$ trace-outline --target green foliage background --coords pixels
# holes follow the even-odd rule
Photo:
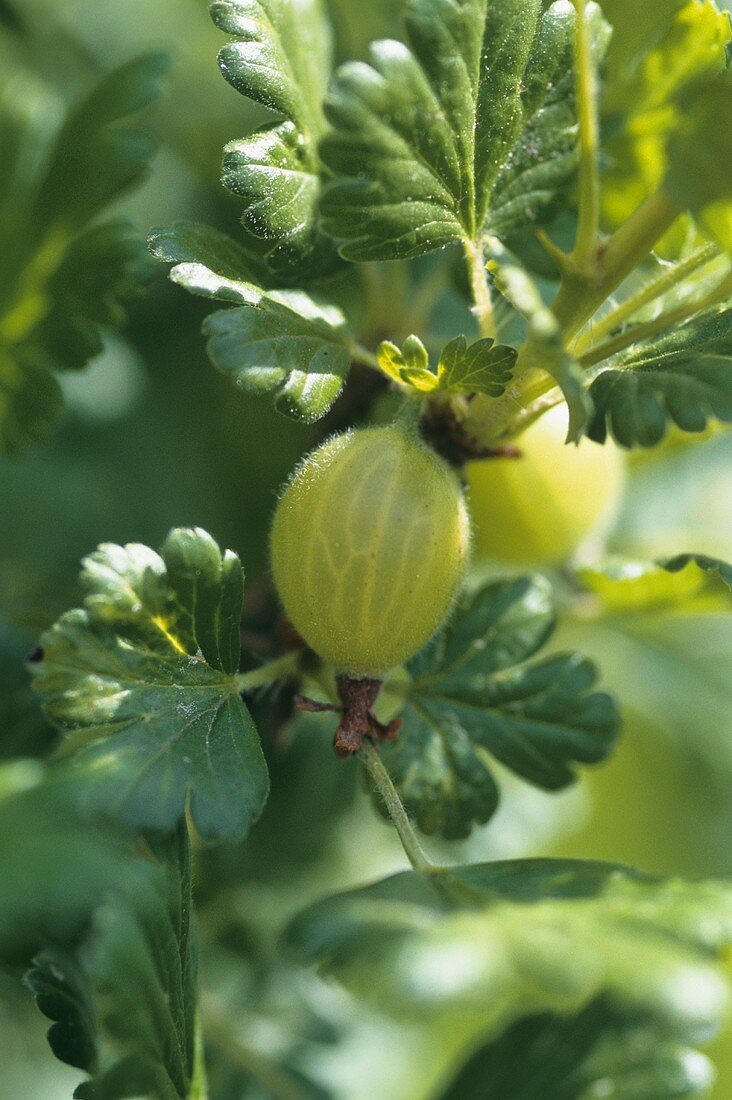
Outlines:
[[[265,570],[266,535],[277,489],[315,436],[313,429],[282,417],[264,400],[252,400],[211,367],[199,331],[209,307],[169,286],[162,268],[156,269],[144,297],[131,302],[124,338],[110,328],[101,352],[85,374],[62,376],[65,410],[49,439],[0,462],[0,677],[17,684],[25,652],[62,612],[79,604],[78,562],[97,543],[133,541],[159,547],[171,528],[197,524],[214,533],[219,545],[236,547],[254,591]],[[273,779],[272,799],[245,847],[229,846],[205,856],[197,870],[207,980],[258,1050],[355,1100],[372,1100],[374,1076],[382,1100],[409,1100],[430,1094],[472,1034],[458,1014],[430,1023],[390,1022],[379,1005],[366,1008],[285,962],[271,932],[303,905],[322,894],[389,873],[403,866],[394,838],[356,789],[355,777],[327,753],[328,729],[314,717],[304,721],[289,753],[280,753],[264,718],[264,739]],[[598,662],[605,682],[622,686],[625,726],[616,756],[562,796],[528,789],[498,771],[504,800],[498,817],[458,846],[459,861],[540,854],[619,861],[649,872],[697,876],[732,874],[732,740],[732,609],[700,598],[680,605],[665,600],[651,620],[625,612],[598,625],[563,622],[549,644],[556,653],[577,648]],[[145,51],[163,49],[173,59],[165,95],[146,126],[159,143],[151,173],[138,191],[114,201],[111,214],[128,219],[142,236],[151,225],[192,218],[235,234],[242,203],[219,187],[221,147],[263,119],[265,113],[222,82],[213,59],[222,42],[202,0],[4,0],[0,5],[0,63],[39,83],[55,111],[76,100],[100,75]],[[675,436],[655,452],[633,458],[623,509],[610,541],[611,551],[648,560],[690,550],[732,558],[732,434],[720,430],[693,444]],[[69,1096],[79,1074],[55,1062],[45,1046],[44,1023],[30,1002],[0,973],[0,1031],[4,1035],[0,1100],[28,1096],[56,1100]],[[366,42],[397,18],[397,0],[331,0],[340,55],[363,56]],[[44,750],[55,737],[39,712],[28,710],[25,679],[19,693],[3,692],[0,758]],[[221,1098],[279,1095],[255,1084],[256,1056],[248,1069],[222,1062],[211,1084]],[[732,1096],[732,1024],[713,1049],[719,1073],[714,1100]],[[637,6],[614,0],[605,7],[609,19]],[[615,41],[618,66],[627,42]],[[309,1083],[302,1096],[325,1095]]]

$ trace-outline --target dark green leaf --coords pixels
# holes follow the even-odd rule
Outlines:
[[[438,366],[438,389],[450,393],[482,393],[492,397],[498,397],[503,393],[512,373],[518,353],[512,347],[494,344],[492,340],[483,339],[468,345],[464,337],[456,337],[443,349]]]
[[[596,377],[588,391],[595,411],[587,429],[588,437],[603,443],[610,433],[624,447],[656,445],[664,436],[670,420],[686,432],[701,432],[711,418],[732,421],[732,307],[721,306],[703,313],[655,340],[640,344],[609,361],[609,366]]]
[[[538,859],[453,867],[424,876],[411,871],[315,903],[294,919],[287,933],[289,946],[301,961],[316,964],[361,996],[403,1019],[407,1014],[440,1020],[440,1027],[479,1020],[485,1037],[498,1036],[520,1018],[547,1011],[575,1014],[600,995],[609,998],[626,1019],[642,1014],[666,1034],[690,1044],[706,1040],[720,1022],[729,989],[719,965],[732,939],[732,885],[723,879],[700,883],[654,878],[615,864]]]
[[[550,585],[539,577],[489,584],[459,606],[447,628],[407,666],[412,680],[407,685],[393,684],[394,690],[404,695],[403,728],[395,742],[384,745],[382,757],[407,808],[423,831],[451,837],[467,836],[474,822],[487,822],[497,806],[498,791],[488,766],[489,754],[527,780],[545,789],[559,789],[574,781],[573,762],[595,763],[603,759],[613,746],[618,726],[616,707],[609,696],[591,691],[598,675],[593,665],[578,655],[554,656],[524,665],[548,639],[555,624]]]
[[[155,862],[146,865],[133,893],[113,891],[95,913],[89,936],[73,953],[48,948],[37,957],[27,979],[42,1012],[55,1022],[49,1033],[49,1042],[58,1058],[91,1073],[91,1079],[78,1086],[74,1094],[80,1100],[116,1100],[137,1095],[169,1100],[187,1099],[195,1063],[196,952],[191,923],[190,894],[190,858],[184,824],[176,835],[149,837]]]
[[[138,869],[129,840],[104,823],[79,821],[71,806],[76,791],[67,776],[42,783],[43,771],[36,762],[19,761],[0,769],[0,783],[4,789],[0,801],[0,957],[5,962],[28,962],[31,956],[46,944],[63,945],[76,943],[88,924],[90,914],[111,889],[127,884],[134,890]]]
[[[307,277],[331,270],[337,257],[330,241],[319,231],[317,210],[320,187],[320,167],[316,144],[324,129],[322,103],[331,69],[330,30],[319,0],[307,0],[296,5],[286,0],[229,0],[211,4],[211,14],[218,27],[236,39],[220,51],[219,60],[224,77],[241,93],[283,115],[285,120],[225,146],[222,181],[226,187],[246,200],[242,221],[251,241],[245,243],[252,262],[258,258],[275,278],[296,275],[299,285]]]
[[[709,1061],[698,1051],[688,1048],[675,1035],[666,1035],[654,1020],[641,1016],[628,1017],[617,1011],[610,998],[599,997],[575,1014],[565,1015],[546,1013],[528,1017],[510,1027],[501,1037],[478,1049],[441,1094],[439,1100],[481,1100],[498,1095],[517,1100],[584,1100],[605,1094],[621,1100],[669,1100],[706,1094],[715,1074]]]
[[[728,589],[732,590],[732,565],[709,556],[697,554],[683,554],[664,560],[660,563],[664,569],[672,573],[677,573],[686,570],[687,566],[692,563],[709,575],[713,579],[719,579]]]
[[[158,94],[164,62],[158,55],[135,60],[105,77],[76,109],[59,124],[56,103],[42,87],[12,72],[0,80],[0,142],[3,152],[0,173],[0,253],[4,258],[0,274],[0,449],[13,453],[27,439],[42,439],[63,408],[59,387],[49,371],[80,367],[101,350],[100,326],[119,325],[124,318],[121,304],[149,273],[142,245],[121,222],[88,228],[88,222],[143,175],[153,147],[150,139],[127,121]]]
[[[392,40],[377,42],[371,49],[371,66],[354,62],[339,69],[326,101],[326,114],[333,130],[321,144],[321,155],[338,180],[323,198],[324,228],[341,242],[341,254],[350,259],[367,260],[404,258],[430,251],[456,239],[477,240],[487,225],[496,233],[511,232],[540,220],[573,173],[577,156],[571,50],[574,9],[558,2],[543,13],[540,0],[504,0],[499,5],[483,0],[411,0],[406,7],[407,46]],[[592,7],[592,20],[599,53],[607,37],[597,7]]]
[[[142,545],[103,545],[86,560],[82,580],[87,593],[83,609],[67,612],[43,638],[44,658],[32,668],[47,715],[66,736],[66,749],[85,776],[80,795],[86,810],[112,814],[137,827],[170,829],[181,817],[187,805],[200,834],[209,839],[243,835],[261,811],[268,789],[267,771],[256,730],[233,679],[239,656],[238,632],[242,602],[242,573],[238,558],[228,550],[223,556],[210,536],[198,529],[178,529],[170,533],[159,555]]]
[[[170,228],[153,230],[148,241],[156,257],[175,264],[170,278],[195,294],[241,304],[239,308],[213,314],[205,321],[209,354],[215,365],[251,394],[273,393],[276,407],[286,414],[311,423],[325,414],[339,394],[350,359],[351,337],[342,310],[320,296],[294,290],[266,291],[247,280],[245,254],[239,246],[215,230],[189,223],[181,223]]]

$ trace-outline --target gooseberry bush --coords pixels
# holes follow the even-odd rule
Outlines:
[[[123,304],[166,262],[173,284],[217,304],[202,323],[208,358],[231,383],[232,416],[211,434],[235,431],[240,398],[296,421],[301,460],[273,503],[265,579],[245,586],[241,558],[185,515],[159,547],[104,542],[84,557],[79,604],[48,619],[26,658],[1,673],[8,740],[0,777],[0,957],[51,1022],[47,1038],[56,1057],[78,1071],[75,1096],[91,1100],[376,1097],[435,1100],[655,1100],[710,1095],[716,1070],[704,1047],[727,1022],[732,934],[730,862],[702,877],[653,874],[621,863],[514,852],[500,841],[511,813],[532,788],[554,799],[612,756],[626,713],[698,733],[690,759],[732,733],[724,692],[682,656],[646,674],[642,646],[670,646],[674,623],[694,624],[694,649],[727,645],[732,566],[693,543],[644,557],[614,552],[610,536],[631,472],[697,439],[722,438],[732,415],[732,28],[727,10],[710,0],[553,0],[381,0],[213,0],[221,74],[249,103],[250,131],[225,145],[221,181],[242,214],[231,234],[192,220],[153,227],[146,245],[114,212],[117,196],[139,184],[154,148],[149,104],[164,91],[164,59],[148,54],[110,73],[60,119],[37,84],[9,76],[0,87],[0,442],[10,455],[43,438],[62,412],[63,378],[98,355],[104,333],[123,325]],[[344,1019],[373,1013],[366,1083],[344,1085],[322,1065],[351,1056]],[[307,886],[293,890],[273,932],[251,868],[281,860],[281,886],[312,866]],[[387,878],[371,874],[388,826],[403,848]],[[393,1081],[383,1037],[393,1029],[410,1070]],[[646,759],[642,790],[652,792],[661,766]],[[329,846],[343,855],[320,874],[318,856]],[[729,749],[716,794],[729,801]],[[654,692],[640,703],[636,680],[649,674]]]

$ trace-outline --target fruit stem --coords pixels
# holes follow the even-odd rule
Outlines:
[[[430,877],[437,871],[445,870],[432,863],[426,854],[419,841],[402,802],[384,765],[376,748],[370,740],[366,739],[358,754],[382,800],[398,834],[404,850],[413,869],[422,875]]]
[[[395,416],[394,420],[394,424],[399,426],[411,437],[417,437],[422,414],[422,394],[418,395],[410,394],[405,397],[403,402]]]
[[[270,685],[278,680],[285,679],[297,672],[299,660],[301,654],[299,650],[293,650],[276,659],[250,671],[235,675],[233,679],[237,692],[242,693],[256,688]]]

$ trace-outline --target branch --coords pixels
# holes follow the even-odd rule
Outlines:
[[[598,95],[597,81],[586,13],[586,0],[573,0],[576,11],[574,49],[574,58],[576,78],[576,98],[580,140],[578,228],[573,252],[571,258],[577,270],[589,274],[594,272],[597,260],[600,213]]]

